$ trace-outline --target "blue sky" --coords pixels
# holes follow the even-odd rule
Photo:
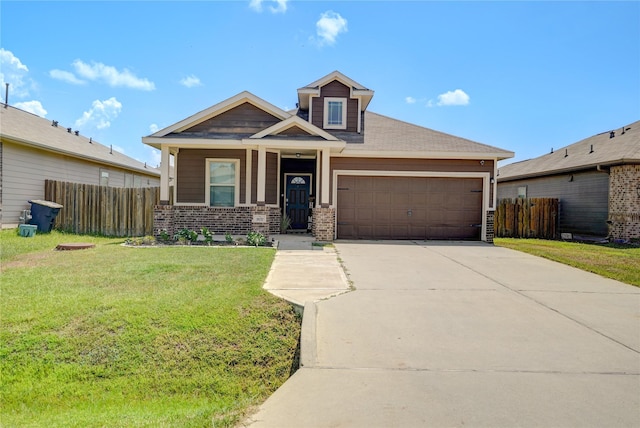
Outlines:
[[[375,92],[370,111],[516,152],[516,157],[504,163],[535,157],[590,136],[621,127],[640,119],[640,2],[591,1],[543,2],[342,1],[338,2],[302,1],[111,1],[36,2],[3,0],[0,6],[0,81],[3,102],[5,82],[10,83],[9,103],[72,128],[141,161],[158,164],[159,154],[141,143],[141,138],[245,90],[285,109],[295,108],[297,89],[337,69]]]

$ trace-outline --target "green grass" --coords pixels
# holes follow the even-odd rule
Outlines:
[[[612,279],[640,287],[640,247],[626,247],[614,245],[602,245],[557,241],[532,239],[496,238],[494,241],[495,245],[506,247],[559,262]]]
[[[132,248],[119,246],[123,240],[51,233],[23,239],[11,231],[3,231],[0,235],[2,249],[0,354],[2,417],[2,426],[90,427],[171,426],[182,427],[231,426],[239,422],[248,410],[262,402],[287,379],[294,369],[301,322],[290,305],[266,293],[261,287],[273,260],[274,251],[266,248],[221,248],[199,247]],[[60,242],[95,242],[97,248],[78,251],[51,251]]]

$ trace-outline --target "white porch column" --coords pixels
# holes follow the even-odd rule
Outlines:
[[[161,171],[160,184],[160,205],[169,205],[170,198],[169,194],[170,186],[169,188],[170,162],[170,158],[169,147],[165,145],[161,145],[161,162],[160,167]]]
[[[330,203],[330,149],[322,149],[322,156],[321,193],[321,207],[329,207]]]
[[[257,187],[257,205],[265,205],[266,195],[266,151],[265,147],[261,146],[258,150]]]
[[[245,187],[245,204],[251,204],[251,197],[252,189],[251,185],[252,163],[252,149],[246,149],[246,159],[245,166],[246,164],[245,179],[246,180]]]
[[[320,197],[321,191],[320,183],[321,161],[321,150],[316,150],[316,174],[315,181],[316,185],[315,194],[315,206],[313,207],[320,207],[321,205]]]

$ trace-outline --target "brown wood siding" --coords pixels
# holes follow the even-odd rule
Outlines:
[[[369,176],[339,176],[338,181],[337,228],[337,238],[343,239],[480,239],[482,220],[482,179],[478,178],[389,177]]]
[[[240,159],[240,164],[239,178],[240,184],[239,192],[240,203],[245,203],[246,163],[246,150],[212,150],[190,149],[181,149],[176,159],[177,165],[177,194],[176,201],[179,203],[205,203],[205,195],[206,158]]]
[[[357,132],[357,124],[359,112],[357,99],[353,99],[349,98],[350,94],[350,89],[345,85],[337,81],[334,81],[321,88],[320,95],[321,96],[312,98],[312,123],[319,128],[323,128],[324,108],[324,97],[338,97],[347,99],[347,126],[346,131],[353,132]]]
[[[608,222],[609,174],[595,171],[571,173],[553,176],[503,182],[498,182],[498,199],[518,197],[518,187],[527,186],[527,198],[559,198],[559,231],[579,234],[608,236]],[[573,181],[569,180],[573,177]]]
[[[331,160],[330,189],[333,189],[333,170],[360,170],[383,171],[411,171],[456,172],[480,172],[493,174],[494,166],[493,160],[486,160],[482,166],[478,160],[462,160],[458,159],[446,160],[431,159],[383,158],[349,158],[333,157]],[[334,196],[330,193],[330,202]]]
[[[278,204],[278,153],[272,153],[266,152],[266,185],[265,200],[266,204]]]
[[[266,204],[278,204],[278,154],[276,153],[266,152],[266,189],[265,194]],[[251,200],[251,204],[255,204],[257,201],[257,188],[258,166],[258,152],[253,150],[252,155]]]
[[[292,126],[292,127],[285,130],[277,134],[277,135],[298,136],[309,136],[310,134],[306,131],[297,126]]]
[[[226,133],[237,134],[256,133],[281,121],[280,119],[268,113],[249,103],[245,103],[196,125],[182,132],[184,134],[228,134]]]

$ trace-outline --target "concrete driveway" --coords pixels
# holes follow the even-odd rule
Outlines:
[[[356,291],[306,306],[302,342],[302,368],[266,402],[251,419],[251,427],[442,427],[446,426],[525,427],[640,427],[640,289],[533,256],[483,243],[421,242],[336,242],[338,254]]]

